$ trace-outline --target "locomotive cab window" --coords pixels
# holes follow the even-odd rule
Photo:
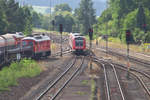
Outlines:
[[[31,46],[33,46],[33,42],[31,41],[30,40],[28,44]]]
[[[83,46],[83,38],[79,37],[80,38],[75,38],[75,45],[78,46]]]
[[[27,42],[25,41],[23,41],[22,44],[22,46],[27,46]]]

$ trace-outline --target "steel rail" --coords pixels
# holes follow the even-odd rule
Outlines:
[[[150,91],[147,86],[146,86],[144,82],[139,76],[134,73],[133,72],[137,72],[137,73],[141,74],[150,79],[150,75],[149,75],[145,73],[132,68],[131,68],[129,73],[130,73],[140,81],[137,82],[141,82],[140,83],[143,87],[145,91],[146,91],[150,98]],[[115,67],[119,69],[127,71],[128,69],[123,65],[116,63],[111,62],[113,63],[111,64],[118,65],[113,67]],[[106,60],[97,58],[98,57],[94,57],[94,59],[98,62],[99,61],[103,61],[108,62]],[[118,66],[122,66],[120,67],[116,67]],[[130,71],[134,71],[132,72]]]
[[[115,77],[117,81],[118,86],[121,94],[122,100],[125,100],[125,97],[122,90],[118,77],[116,70],[114,65],[107,62],[103,59],[99,59],[95,57],[96,61],[97,59],[100,64],[99,60],[100,61],[102,61],[109,64],[109,66],[110,64],[113,69],[115,76]],[[107,92],[107,94],[108,100],[111,100],[110,93],[109,94],[109,90],[108,87],[109,89],[108,83],[107,79],[108,80],[107,78],[106,71],[104,64],[103,65],[104,71],[106,84]]]
[[[135,68],[130,68],[130,71],[133,71],[141,74],[150,79],[150,75],[147,74],[147,73],[134,69]],[[126,69],[126,66],[116,63],[111,62],[113,63],[112,64],[120,66]]]
[[[110,100],[111,100],[111,98],[109,88],[107,76],[106,71],[105,65],[103,64],[102,64],[104,71],[105,81],[107,93],[107,99]]]
[[[147,86],[146,86],[144,82],[140,77],[141,76],[139,76],[132,72],[131,71],[137,72],[137,73],[141,74],[149,79],[150,79],[150,75],[149,75],[145,73],[132,68],[130,71],[131,74],[138,79],[140,83],[143,87],[149,96],[150,96],[150,91]],[[117,67],[116,65],[116,67],[122,70],[128,71],[126,70],[128,69],[124,66],[119,64],[115,64],[122,67]]]
[[[77,76],[77,74],[80,70],[83,64],[85,58],[85,56],[82,60],[80,65],[70,77],[63,85],[60,89],[59,87],[59,89],[55,95],[53,96],[51,100],[55,100],[56,98],[66,86],[75,76],[76,74]]]
[[[117,82],[121,93],[122,99],[125,100],[125,97],[122,90],[118,77],[116,70],[113,64],[110,64],[112,67],[114,71]]]
[[[58,83],[59,80],[62,79],[63,76],[66,75],[66,74],[74,65],[76,61],[76,56],[74,60],[71,64],[72,65],[69,65],[70,63],[65,66],[70,66],[56,79],[55,79],[53,83],[44,90],[45,91],[41,93],[36,99],[37,100],[38,100],[42,99],[45,94],[57,83]]]
[[[70,49],[67,49],[63,51],[62,54],[66,54],[71,53]],[[58,52],[56,53],[51,55],[51,57],[59,56],[61,53],[62,52]]]
[[[129,72],[136,77],[137,77],[137,78],[145,90],[150,97],[150,92],[149,88],[145,85],[144,81],[137,75],[132,72]]]

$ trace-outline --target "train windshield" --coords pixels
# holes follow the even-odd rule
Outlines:
[[[75,45],[78,47],[83,46],[83,41],[84,39],[80,37],[76,38],[75,39]]]
[[[22,44],[22,46],[27,46],[27,42],[25,41],[23,41]]]

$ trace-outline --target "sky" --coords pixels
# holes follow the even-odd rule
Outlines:
[[[37,6],[42,6],[49,7],[50,5],[50,0],[15,0],[18,1],[22,4],[21,5],[23,4],[27,4]],[[66,3],[67,3],[74,9],[79,7],[79,4],[81,0],[51,0],[51,6],[53,6],[57,4]],[[94,3],[93,7],[96,9],[96,15],[99,16],[100,16],[100,15],[104,10],[106,7],[106,1],[108,0],[92,0]]]

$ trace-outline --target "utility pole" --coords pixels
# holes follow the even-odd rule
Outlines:
[[[129,44],[131,40],[131,34],[130,30],[126,30],[126,37],[127,49],[127,70],[128,68],[127,75],[127,79],[131,78],[130,77],[130,67],[129,54]]]
[[[108,54],[108,35],[105,36],[106,42],[106,58]]]
[[[63,26],[62,24],[59,24],[59,29],[61,36],[61,55],[60,55],[62,58],[62,38]]]
[[[106,58],[108,55],[108,22],[106,22],[106,33],[105,37],[106,41]],[[106,9],[108,9],[108,4],[106,4]],[[107,20],[107,16],[105,14],[105,16]]]
[[[50,0],[49,4],[50,2],[50,18],[49,25],[50,25],[49,29],[51,30],[51,21],[52,17],[51,19],[52,15],[51,10],[52,4],[51,0]]]
[[[92,45],[93,33],[93,29],[91,28],[89,28],[89,33],[90,45],[90,71],[92,68],[92,52],[91,54],[92,49]]]

